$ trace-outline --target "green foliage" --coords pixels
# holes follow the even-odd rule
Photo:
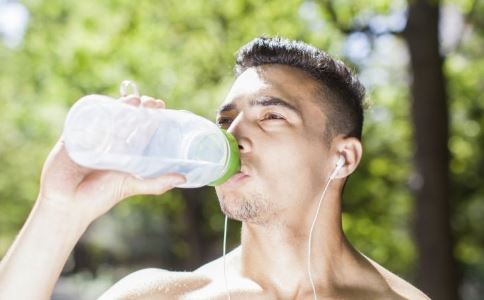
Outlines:
[[[451,153],[451,171],[453,183],[452,195],[454,216],[452,223],[456,238],[456,246],[454,252],[464,275],[464,280],[473,280],[482,282],[484,278],[484,232],[481,225],[484,212],[484,189],[482,185],[484,174],[484,157],[483,153],[484,145],[484,101],[483,97],[484,91],[484,52],[482,46],[484,39],[484,28],[482,24],[469,29],[463,37],[459,50],[448,56],[445,67],[446,74],[449,79],[448,87],[452,125],[449,146]],[[481,6],[475,5],[473,13],[474,17],[484,13],[484,6],[481,1]]]
[[[280,35],[310,42],[337,56],[342,56],[346,37],[337,26],[351,27],[358,20],[367,20],[373,16],[404,8],[403,1],[380,1],[366,2],[349,0],[331,1],[338,21],[337,25],[328,10],[326,1],[220,1],[155,0],[135,1],[120,0],[90,1],[25,1],[30,14],[28,29],[21,46],[12,49],[0,44],[0,196],[0,257],[4,254],[26,217],[36,197],[42,163],[61,132],[63,120],[70,105],[83,95],[93,93],[117,96],[119,83],[126,78],[138,83],[142,93],[165,99],[169,107],[190,110],[210,118],[230,87],[235,51],[246,42],[261,34]],[[411,279],[416,257],[411,237],[413,201],[409,185],[412,177],[412,135],[409,114],[407,62],[403,54],[396,60],[382,62],[374,47],[373,54],[353,67],[362,73],[378,69],[378,84],[369,85],[369,95],[374,105],[367,113],[364,134],[365,155],[359,170],[351,177],[345,193],[343,223],[350,240],[359,250],[407,278]],[[484,144],[483,91],[482,28],[475,28],[462,42],[461,47],[448,57],[446,65],[451,102],[452,134],[449,144],[452,155],[454,214],[453,226],[457,234],[456,258],[466,266],[478,266],[480,274],[484,274],[484,258],[482,252],[484,234],[479,221],[484,212],[482,180],[484,167],[483,149]],[[154,261],[142,258],[160,257],[156,262],[163,267],[185,266],[183,262],[191,255],[187,238],[185,214],[188,204],[178,190],[160,197],[136,197],[122,203],[86,235],[85,240],[95,261],[102,263],[109,257],[117,264],[148,265]],[[223,218],[213,191],[203,190],[200,208],[204,226],[199,230],[214,256],[220,255]],[[97,232],[110,221],[116,226],[106,235],[118,237],[102,242]],[[232,247],[238,243],[237,223],[230,223],[230,243]],[[457,4],[466,12],[472,7],[469,1],[461,1]],[[389,44],[403,49],[397,37]]]

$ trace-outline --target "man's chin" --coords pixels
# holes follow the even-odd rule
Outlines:
[[[221,208],[224,214],[228,216],[229,218],[244,222],[248,222],[261,223],[263,216],[267,214],[269,207],[268,198],[264,194],[259,192],[248,184],[245,184],[244,187],[240,187],[235,189],[218,187],[216,192],[220,203]]]
[[[250,199],[252,194],[255,189],[252,181],[250,177],[246,177],[242,178],[235,178],[235,180],[230,179],[226,182],[220,185],[215,187],[216,192],[218,197],[221,202],[224,199],[232,203],[240,201],[240,199]]]

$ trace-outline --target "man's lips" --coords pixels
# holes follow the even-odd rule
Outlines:
[[[243,172],[237,172],[225,182],[222,186],[227,187],[233,187],[237,186],[240,182],[249,177],[249,175]]]

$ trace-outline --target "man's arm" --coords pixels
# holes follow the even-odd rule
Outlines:
[[[50,205],[37,201],[29,217],[15,241],[0,264],[0,299],[49,299],[56,282],[68,257],[74,246],[88,225],[80,219],[75,212]]]
[[[181,174],[167,174],[154,179],[142,180],[121,172],[94,170],[81,167],[74,163],[68,155],[61,139],[50,153],[45,163],[42,171],[39,196],[27,220],[16,239],[0,263],[0,300],[21,299],[29,300],[34,299],[49,299],[57,280],[68,257],[74,246],[88,226],[97,218],[106,212],[123,199],[136,194],[162,194],[185,180]],[[142,105],[163,108],[165,104],[150,98]],[[142,102],[139,98],[131,97],[122,100],[130,104],[138,105]]]

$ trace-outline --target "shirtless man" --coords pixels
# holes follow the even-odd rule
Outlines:
[[[128,275],[103,294],[100,299],[379,299],[429,299],[422,292],[354,249],[344,235],[341,223],[341,200],[346,178],[358,167],[362,154],[361,135],[363,116],[364,89],[355,76],[340,62],[334,60],[318,49],[303,43],[277,38],[257,38],[240,49],[237,56],[236,79],[217,116],[217,123],[233,134],[239,142],[242,170],[216,189],[222,210],[228,217],[242,221],[241,245],[227,255],[225,264],[226,282],[222,257],[191,272],[172,272],[159,269],[146,269]],[[126,197],[137,194],[161,194],[183,182],[184,178],[177,174],[167,174],[155,179],[139,180],[129,175],[111,171],[95,171],[79,167],[68,158],[61,140],[53,149],[44,165],[38,199],[22,230],[0,265],[0,299],[48,299],[70,252],[89,224]],[[122,99],[132,105],[163,108],[164,102],[147,97]]]

